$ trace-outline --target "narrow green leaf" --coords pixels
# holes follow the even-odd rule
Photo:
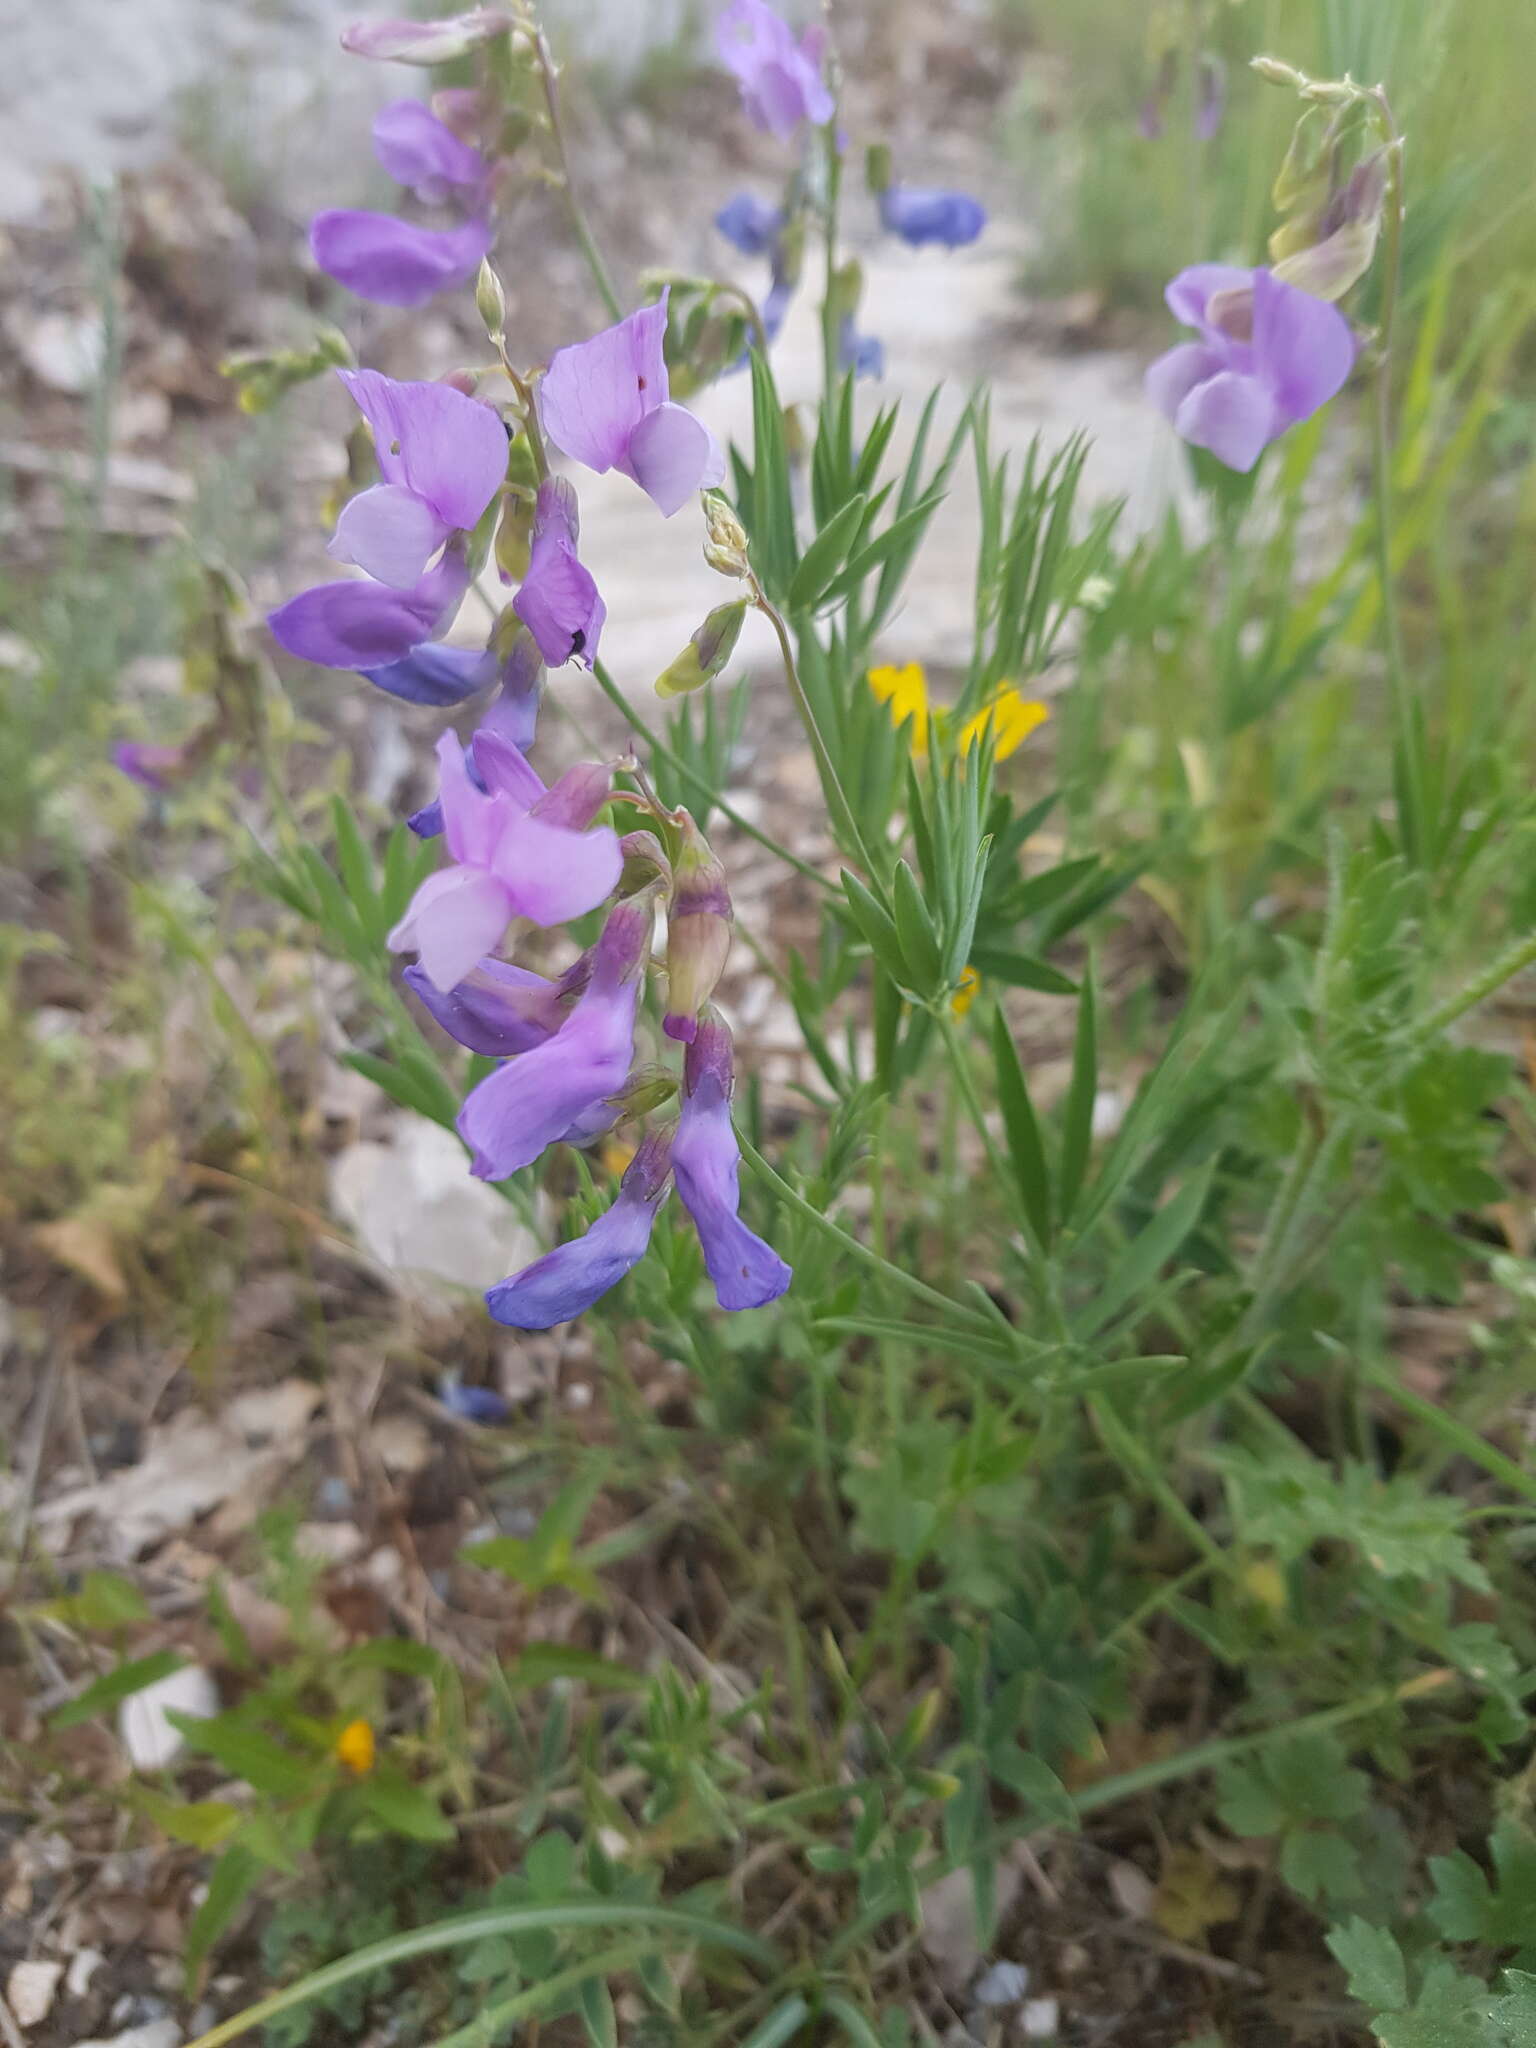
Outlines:
[[[871,543],[857,553],[823,595],[824,601],[837,602],[853,594],[873,571],[900,555],[914,552],[923,532],[942,502],[944,494],[940,492],[923,499],[909,511],[900,515]]]
[[[838,510],[808,546],[790,582],[787,602],[792,612],[812,609],[840,569],[865,517],[868,500],[861,492]]]
[[[1049,1248],[1053,1233],[1051,1175],[1040,1130],[1017,1049],[1001,1007],[993,1008],[993,1047],[999,1105],[1022,1204],[1042,1247]]]
[[[377,900],[372,859],[360,833],[354,814],[341,795],[332,796],[331,811],[342,883],[360,925],[379,940]]]
[[[982,976],[1009,986],[1025,987],[1045,994],[1067,996],[1079,993],[1079,985],[1047,963],[1023,952],[984,945],[972,945],[970,960]]]
[[[915,876],[905,860],[899,860],[895,869],[892,891],[895,928],[907,969],[906,982],[917,992],[930,997],[937,993],[942,976],[943,964],[933,920],[919,890]]]
[[[579,1998],[582,2021],[593,2048],[617,2048],[618,2038],[617,2018],[612,1998],[605,1981],[599,1977],[591,1977],[580,1985]]]
[[[1082,1186],[1091,1149],[1093,1112],[1097,1093],[1098,1061],[1096,1031],[1096,1003],[1094,975],[1091,966],[1082,984],[1075,1040],[1072,1077],[1065,1106],[1058,1183],[1058,1217],[1063,1228],[1071,1222]]]
[[[1082,1335],[1088,1338],[1107,1326],[1177,1253],[1198,1220],[1208,1194],[1215,1168],[1211,1164],[1193,1177],[1154,1216],[1116,1261],[1103,1285],[1077,1324]]]
[[[120,1665],[91,1683],[50,1717],[49,1726],[55,1731],[70,1728],[92,1718],[183,1667],[187,1660],[178,1651],[167,1649]]]
[[[785,2000],[740,2044],[740,2048],[781,2048],[799,2032],[811,2015],[806,1999],[796,1993]],[[201,2044],[194,2044],[194,2048],[201,2048]]]
[[[454,1127],[459,1106],[449,1085],[439,1076],[440,1086],[425,1086],[419,1073],[408,1072],[403,1066],[372,1055],[354,1051],[343,1055],[343,1062],[372,1081],[394,1102],[450,1129]]]
[[[848,869],[840,872],[840,881],[855,923],[890,978],[896,984],[904,984],[907,974],[903,952],[892,918],[862,881]]]
[[[431,1795],[399,1773],[381,1766],[359,1783],[364,1803],[368,1810],[391,1831],[412,1840],[428,1843],[448,1843],[455,1840],[457,1831]]]
[[[517,1693],[560,1679],[589,1684],[602,1689],[619,1691],[640,1689],[646,1682],[642,1675],[596,1653],[555,1643],[528,1642],[504,1668],[508,1689]]]
[[[256,1882],[261,1867],[256,1857],[240,1847],[231,1847],[215,1864],[204,1898],[188,1927],[183,1948],[184,1973],[189,1988],[196,1983],[204,1960],[230,1924]]]

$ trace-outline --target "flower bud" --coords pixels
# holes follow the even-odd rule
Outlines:
[[[647,1066],[633,1070],[626,1085],[609,1099],[622,1117],[637,1118],[650,1114],[675,1098],[678,1091],[678,1080],[676,1075],[658,1066]]]
[[[1260,55],[1250,59],[1250,67],[1268,82],[1300,91],[1308,82],[1304,74],[1281,60],[1265,55]]]
[[[362,19],[344,27],[340,40],[344,51],[377,61],[395,61],[425,67],[448,63],[465,55],[476,46],[515,29],[513,15],[500,8],[487,6],[438,20]]]
[[[706,493],[704,499],[706,527],[705,561],[718,572],[729,577],[741,578],[749,574],[748,543],[746,532],[724,498],[715,493]]]
[[[670,886],[672,879],[672,867],[659,838],[652,832],[641,829],[622,836],[619,844],[625,862],[618,887],[620,895],[634,895],[647,886],[660,882]]]
[[[501,337],[505,329],[506,305],[504,290],[488,258],[483,258],[480,265],[475,287],[475,303],[489,338],[494,341]]]
[[[676,864],[667,938],[668,1001],[663,1028],[668,1037],[691,1045],[696,1035],[698,1014],[709,1001],[722,977],[730,949],[733,914],[724,869],[690,815],[685,812],[678,814],[684,843]]]
[[[742,598],[713,608],[682,652],[656,681],[656,693],[663,698],[670,698],[696,690],[719,676],[727,665],[736,647],[749,600]]]

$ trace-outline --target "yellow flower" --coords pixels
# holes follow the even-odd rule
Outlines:
[[[898,730],[909,721],[912,753],[921,756],[928,750],[929,707],[926,674],[921,664],[909,663],[901,667],[887,666],[874,668],[868,672],[869,686],[878,700],[888,706],[892,727]]]
[[[994,758],[999,761],[1008,758],[1049,716],[1048,708],[1041,702],[1024,698],[1012,684],[1000,683],[981,712],[966,723],[959,736],[959,752],[963,757],[990,729],[995,741]]]
[[[974,966],[967,965],[963,971],[958,985],[951,999],[950,1007],[955,1016],[963,1018],[971,1007],[981,986],[981,978]]]
[[[370,1724],[364,1719],[355,1719],[342,1729],[333,1746],[333,1754],[342,1765],[358,1776],[366,1775],[373,1768],[376,1750],[375,1738]]]

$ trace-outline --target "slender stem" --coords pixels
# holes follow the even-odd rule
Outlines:
[[[760,1181],[824,1235],[896,1287],[952,1318],[962,1318],[991,1337],[1002,1333],[1008,1328],[930,1287],[842,1229],[791,1187],[744,1137],[740,1140],[742,1157]]]
[[[563,194],[573,230],[596,287],[611,320],[618,323],[624,316],[623,307],[574,187],[562,123],[557,84],[557,69],[543,29],[534,24],[532,31],[551,134],[557,159]]]
[[[837,140],[839,117],[836,112],[823,131],[826,171],[826,197],[824,221],[825,251],[824,293],[821,314],[823,353],[823,404],[828,404],[840,375],[840,315],[838,306],[837,261],[842,162]]]
[[[1536,962],[1536,935],[1530,935],[1509,946],[1485,969],[1439,1005],[1414,1029],[1413,1038],[1417,1045],[1427,1045],[1452,1023],[1479,1005],[1515,976]]]
[[[836,893],[835,885],[823,874],[774,838],[757,827],[713,789],[712,785],[666,742],[638,713],[601,661],[594,663],[593,674],[601,689],[651,749],[711,800],[716,808],[739,829],[824,891]]]
[[[1362,1367],[1363,1377],[1439,1437],[1447,1447],[1481,1466],[1491,1477],[1530,1502],[1536,1502],[1536,1478],[1515,1461],[1485,1441],[1477,1431],[1400,1383],[1385,1366],[1366,1364]]]
[[[845,851],[856,857],[869,875],[876,876],[879,871],[873,860],[804,687],[787,623],[764,591],[754,573],[748,578],[755,606],[769,622],[776,635],[790,692],[815,756],[836,833]]]

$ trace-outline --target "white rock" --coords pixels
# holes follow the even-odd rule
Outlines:
[[[167,2017],[129,2028],[113,2037],[92,2039],[75,2043],[73,2048],[180,2048],[183,2037],[181,2028],[175,2020]]]
[[[194,1718],[209,1718],[218,1713],[220,1704],[217,1686],[211,1675],[199,1666],[189,1664],[123,1700],[118,1713],[118,1734],[134,1768],[146,1771],[163,1769],[185,1748],[184,1734],[167,1719],[167,1709]]]
[[[1026,1966],[1012,1962],[1000,1961],[991,1966],[975,1986],[973,1996],[977,2005],[988,2008],[1012,2007],[1022,2001],[1029,1986],[1030,1972]]]
[[[54,390],[73,395],[85,393],[95,383],[104,362],[106,342],[104,325],[98,312],[74,314],[51,310],[35,317],[18,306],[7,314],[5,325],[7,335],[34,377]]]
[[[104,1952],[86,1946],[78,1950],[70,1959],[65,1981],[65,1989],[70,1996],[80,1997],[85,1995],[96,1972],[105,1960]]]
[[[1025,2037],[1032,2040],[1052,2039],[1058,2034],[1060,2024],[1059,2001],[1051,1996],[1027,2001],[1023,2007],[1022,2022]]]
[[[50,2011],[64,1967],[61,1961],[27,1960],[16,1964],[9,1974],[6,1986],[6,1998],[12,2013],[20,2026],[25,2029],[38,2025]]]

